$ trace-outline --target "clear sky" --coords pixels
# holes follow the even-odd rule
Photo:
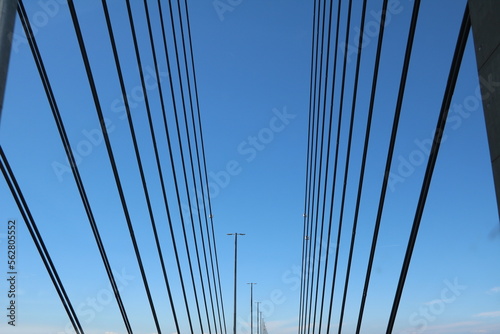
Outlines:
[[[250,293],[248,282],[255,282],[253,300],[259,301],[269,334],[297,333],[299,308],[305,186],[313,1],[298,0],[189,1],[192,38],[205,147],[227,329],[232,330],[234,238],[226,233],[246,233],[238,238],[238,333],[249,333]],[[467,46],[445,133],[396,323],[394,333],[500,333],[500,232],[472,38]],[[87,334],[126,333],[116,302],[109,298],[109,284],[72,175],[60,166],[67,164],[48,102],[18,19],[0,128],[0,143],[7,155],[70,298]],[[428,156],[427,145],[434,129],[466,0],[423,1],[421,10],[393,166],[365,314],[362,333],[373,334],[385,332]],[[66,4],[58,0],[25,1],[73,149],[80,156],[79,167],[135,334],[156,333],[103,142],[99,139],[99,125]],[[124,110],[100,1],[78,1],[76,5],[108,128],[148,277],[164,334],[175,332],[153,240]],[[0,332],[21,334],[64,333],[69,321],[2,176],[0,183],[0,310]],[[374,222],[413,1],[394,0],[383,46],[379,87],[375,104],[373,128],[343,332],[354,333]],[[154,165],[142,95],[124,3],[109,3],[134,119],[152,193],[154,211],[172,280],[182,333],[188,333],[168,229]],[[377,32],[368,30],[363,51],[357,117],[355,123],[352,156],[336,289],[343,289],[376,44]],[[17,321],[15,328],[7,324],[7,220],[16,219],[18,240]],[[154,65],[149,47],[142,2],[132,1],[145,74],[153,79]],[[354,1],[351,39],[340,41],[356,47],[361,3]],[[349,55],[345,113],[350,111],[355,55]],[[155,123],[161,133],[157,84],[148,80]],[[367,22],[376,23],[382,1],[369,0]],[[339,175],[343,175],[347,125],[343,126]],[[160,63],[162,85],[168,96],[166,64]],[[177,243],[183,243],[172,194]],[[335,301],[332,318],[334,329],[340,313],[340,300]],[[164,142],[161,151],[166,167],[168,159]],[[153,25],[158,22],[157,12],[152,10]],[[180,252],[184,271],[186,262],[184,251]],[[156,29],[155,42],[162,41]],[[328,250],[333,257],[333,243]],[[342,19],[345,25],[345,4]]]

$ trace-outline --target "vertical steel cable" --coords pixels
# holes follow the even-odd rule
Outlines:
[[[411,232],[395,296],[390,316],[386,333],[388,334],[392,333],[393,328],[406,279],[419,228],[421,221],[435,166],[450,106],[461,65],[471,25],[468,5],[466,5],[464,16],[462,21],[456,46],[445,91],[439,116],[424,178]]]
[[[176,175],[176,171],[173,157],[171,149],[171,144],[165,111],[163,114],[163,120],[168,142],[171,166],[172,172],[174,176],[174,184],[176,191],[177,202],[179,209],[181,223],[188,262],[195,300],[196,309],[201,330],[203,331],[203,326],[194,276],[194,275],[185,226],[184,214],[182,212],[182,207],[179,188]],[[170,74],[169,76],[170,90],[172,101],[180,152],[180,157],[186,189],[189,208],[192,218],[192,212],[188,188],[184,156],[180,134],[180,129],[177,112],[177,100],[175,96],[170,59],[168,52],[165,27],[162,7],[160,1],[158,0],[157,4],[159,12],[163,43],[165,54],[167,69]],[[179,61],[177,56],[177,73],[178,71],[180,89],[182,97],[182,106],[185,111],[185,103],[180,71]],[[177,44],[175,36],[175,30],[173,20],[173,13],[170,1],[169,3],[172,27],[171,26],[174,36],[173,40],[175,45],[175,54],[178,55],[177,48]],[[190,325],[192,329],[192,324],[190,319]]]
[[[73,0],[68,0],[68,4],[71,16],[84,64],[98,117],[103,135],[108,155],[113,172],[114,177],[125,217],[131,240],[133,244],[135,254],[140,269],[141,275],[149,304],[158,334],[162,333],[161,331],[151,293],[139,249],[125,197],[114,156],[106,126],[93,75],[82,34],[80,26],[74,5]]]
[[[188,117],[186,108],[183,108],[183,114],[185,122],[185,129],[187,137],[188,154],[189,158],[191,172],[191,176],[193,180],[195,203],[198,215],[198,223],[200,231],[201,242],[204,259],[207,277],[209,280],[208,266],[205,247],[205,241],[201,219],[201,214],[198,196],[198,188],[196,179],[192,145],[190,138],[190,133],[188,123]],[[193,112],[194,114],[193,97],[189,72],[184,29],[180,0],[177,0],[177,10],[179,18],[179,22],[184,64],[184,68],[186,75],[186,80],[187,92],[190,109],[191,120],[194,120]],[[201,287],[207,322],[208,330],[209,334],[211,334],[211,325],[207,301],[205,285],[203,278],[203,272],[200,259],[199,248],[196,236],[195,226],[193,218],[191,220],[193,233],[194,237],[195,251],[198,267],[200,277]],[[195,125],[193,121],[193,132],[195,132]],[[186,182],[186,191],[190,190]],[[211,290],[209,284],[209,292]],[[194,139],[196,143],[196,137]]]
[[[214,267],[212,249],[211,251],[212,244],[210,236],[210,231],[208,223],[208,217],[205,198],[205,193],[203,185],[203,177],[201,161],[204,155],[204,150],[199,101],[198,94],[196,72],[194,62],[194,55],[192,43],[190,23],[189,12],[187,4],[187,0],[184,0],[184,4],[187,27],[188,45],[189,45],[191,64],[190,62],[193,81],[193,87],[195,100],[194,104],[196,107],[199,132],[199,136],[196,130],[196,123],[194,109],[192,111],[192,120],[194,132],[195,145],[198,167],[202,199],[205,221],[205,226],[207,233],[207,237],[213,282],[219,323],[219,327],[222,331],[222,321],[220,311],[219,301],[217,297],[217,292],[218,288],[216,282],[215,270]],[[212,306],[212,310],[214,306],[213,304],[212,289],[209,289]],[[207,261],[205,246],[203,248],[205,259]],[[215,326],[215,330],[217,333],[217,324],[214,320]],[[201,154],[200,149],[198,142],[201,141]],[[208,177],[206,180],[206,185],[208,188]],[[207,269],[207,277],[210,277]],[[202,234],[202,241],[204,246],[203,236]],[[214,317],[215,319],[215,312],[213,309]],[[209,279],[209,287],[210,285],[210,278]]]
[[[318,93],[318,118],[322,109],[321,131],[320,150],[317,197],[316,216],[317,223],[316,227],[320,224],[320,231],[317,257],[318,261],[314,302],[314,306],[312,326],[312,332],[314,333],[316,324],[319,290],[321,267],[322,246],[324,231],[324,215],[322,215],[320,219],[319,211],[321,206],[324,213],[325,205],[325,201],[320,201],[322,186],[321,188],[323,169],[323,158],[325,150],[324,140],[326,127],[326,94],[328,66],[328,57],[326,58],[325,73],[325,94],[322,93],[322,88],[323,82],[322,78],[323,74],[323,58],[325,39],[325,26],[327,7],[327,1],[324,1],[322,17],[322,27],[320,52],[321,58],[320,67],[319,71],[320,75]],[[325,172],[325,183],[324,198],[326,197],[327,174]],[[321,96],[324,95],[323,100],[323,108],[321,108]],[[329,162],[327,159],[325,163],[326,170]],[[316,250],[312,258],[316,258]],[[331,2],[330,8],[334,5]],[[317,238],[315,233],[315,242]],[[331,23],[331,16],[329,16],[330,21]],[[318,331],[322,331],[320,327]]]
[[[321,1],[318,1],[317,6],[316,34],[315,53],[315,63],[314,70],[311,107],[310,111],[313,115],[311,146],[311,165],[312,172],[310,175],[312,186],[310,189],[308,217],[309,221],[309,243],[307,269],[307,284],[306,297],[307,301],[306,306],[307,328],[307,333],[310,333],[312,325],[312,308],[314,284],[315,257],[314,256],[317,244],[316,234],[317,230],[317,218],[314,213],[316,205],[315,196],[317,183],[318,157],[319,128],[320,117],[319,108],[316,108],[319,99],[317,96],[317,85],[319,76],[318,71],[320,59],[319,45],[321,20]]]
[[[364,310],[371,273],[376,247],[380,225],[385,199],[386,192],[390,174],[391,164],[393,156],[399,123],[409,67],[413,44],[417,24],[420,5],[421,0],[415,0],[412,15],[407,43],[404,60],[396,106],[394,116],[389,147],[385,167],[383,182],[381,192],[379,199],[379,203],[370,252],[365,280],[357,323],[356,334],[360,333]]]
[[[330,99],[329,120],[327,146],[326,150],[327,154],[326,159],[327,163],[325,172],[324,193],[323,201],[322,224],[324,223],[325,217],[325,211],[327,204],[326,198],[327,193],[331,144],[334,110],[334,99],[337,61],[338,43],[340,21],[341,5],[341,0],[338,0],[335,44],[332,74],[332,89]],[[318,327],[320,332],[322,329],[322,322],[323,318],[325,297],[329,258],[329,254],[331,235],[332,219],[330,218],[328,222],[327,238],[326,243],[325,261],[323,277],[323,282],[321,296],[320,314]],[[328,70],[329,64],[331,43],[331,32],[333,17],[333,1],[330,6],[329,20],[327,53],[326,57],[327,61],[326,66]],[[332,176],[332,203],[330,204],[333,208],[333,190],[335,189],[338,160],[338,139],[337,141],[336,154],[334,160],[334,166]],[[327,90],[328,86],[325,84],[324,105],[326,109]],[[325,82],[328,82],[328,71],[326,73]]]
[[[303,214],[304,228],[302,258],[301,283],[299,314],[299,334],[305,333],[306,321],[308,281],[308,251],[310,243],[309,240],[309,224],[310,220],[309,207],[311,181],[312,157],[312,149],[313,127],[314,122],[312,109],[313,93],[314,95],[313,84],[314,80],[315,48],[316,33],[315,27],[317,19],[317,12],[318,0],[315,0],[313,11],[311,54],[309,94],[310,103],[308,133],[308,143],[307,147],[305,185],[306,189],[304,199],[304,212]]]
[[[9,164],[2,147],[0,145],[0,169],[4,177],[17,205],[29,232],[40,255],[53,284],[73,327],[77,334],[83,334],[84,332],[82,328],[77,315],[74,309],[62,283],[39,231],[21,190]]]
[[[350,245],[342,301],[338,333],[340,334],[342,330],[348,288],[356,235],[359,212],[361,197],[363,186],[366,163],[371,127],[377,83],[384,32],[385,22],[388,0],[384,0],[382,7],[382,12],[379,27],[379,33],[372,83],[372,87],[369,106],[364,142],[358,187]],[[353,124],[358,90],[358,78],[361,59],[364,30],[364,24],[366,12],[366,0],[363,3],[359,43],[357,59],[357,64],[354,90],[352,106],[351,128]]]
[[[191,316],[181,265],[171,216],[166,191],[165,181],[163,175],[163,170],[160,159],[157,142],[152,119],[150,114],[148,112],[148,119],[150,131],[154,149],[157,171],[160,181],[163,201],[165,207],[174,254],[183,296],[184,304],[186,309],[188,322],[190,330],[193,334],[193,330]],[[162,86],[160,78],[159,67],[156,55],[156,49],[153,38],[149,13],[149,8],[146,1],[144,3],[148,26],[148,30],[149,34],[156,79],[157,79],[161,113],[162,115],[171,166],[175,188],[179,203],[179,194],[177,179],[174,163],[173,151],[166,119],[165,99],[164,99]],[[168,65],[168,70],[170,83],[172,84],[172,79],[169,62]],[[181,221],[183,228],[185,223]],[[179,210],[181,210],[180,203],[179,205]]]
[[[109,12],[106,1],[102,0],[102,4],[114,59],[126,112],[128,122],[134,148],[136,160],[140,174],[141,181],[153,232],[157,251],[159,258],[162,272],[166,287],[175,326],[178,333],[180,332],[177,316],[163,256],[163,252],[160,244],[159,237],[153,212],[149,192],[144,173],[143,165],[137,142],[134,125],[126,92],[122,69],[119,58]],[[136,33],[133,19],[129,11],[129,22],[131,29],[135,54],[142,88],[144,95],[144,99],[149,122],[152,127],[151,114],[148,95],[146,88],[144,74],[142,68],[142,63],[139,52]],[[157,153],[157,148],[154,144],[155,153]],[[154,133],[151,134],[154,138]]]
[[[340,208],[339,226],[343,226],[343,221],[345,208],[345,204],[349,171],[350,162],[351,156],[352,140],[354,127],[355,117],[355,109],[357,98],[358,87],[360,68],[361,56],[361,52],[363,37],[364,25],[366,10],[366,0],[363,0],[363,8],[361,16],[361,24],[357,57],[354,81],[353,93],[351,111],[349,127],[348,136],[344,174]],[[339,334],[340,334],[342,328],[342,324],[343,308],[341,310],[339,325]]]
[[[352,10],[352,0],[349,0],[347,12],[346,33],[345,38],[346,42],[344,52],[344,59],[343,64],[341,85],[338,124],[336,156],[336,162],[338,158],[340,138],[341,131],[344,97],[345,89],[346,73],[348,50],[348,42],[350,34],[350,26]],[[337,240],[333,270],[333,277],[331,287],[329,307],[327,324],[326,333],[329,334],[333,309],[335,286],[337,275],[339,253],[342,230],[342,223],[339,221],[337,235]],[[334,198],[335,188],[332,188],[332,193],[330,211],[330,222],[333,218]]]
[[[174,107],[173,113],[174,113],[176,131],[179,144],[180,159],[182,168],[182,172],[188,204],[194,244],[196,259],[200,267],[198,245],[194,224],[190,192],[187,177],[186,158],[185,160],[184,149],[182,144],[180,124],[178,113],[178,108]],[[177,41],[177,35],[174,22],[173,8],[172,5],[171,0],[169,0],[169,8],[171,27],[173,38],[175,58],[181,98],[181,103],[184,119],[187,120],[186,113],[186,102],[181,71],[179,51]],[[199,323],[201,332],[204,332],[204,328],[203,324],[194,274],[187,236],[183,225],[184,238],[190,272],[191,279]],[[188,146],[188,154],[191,155],[191,147],[189,133],[186,127]],[[204,303],[206,307],[205,291],[203,281],[201,281],[203,298]],[[179,208],[181,216],[181,220],[184,220],[180,199],[179,197]],[[175,96],[172,94],[172,100],[175,101]]]
[[[40,52],[38,48],[34,34],[29,23],[29,19],[27,15],[22,1],[18,1],[18,12],[30,46],[34,59],[48,99],[57,128],[69,162],[72,169],[72,173],[88,218],[98,248],[116,300],[126,328],[129,333],[133,332],[121,298],[103,243],[85,190],[73,152],[70,146],[68,137],[50,84]]]

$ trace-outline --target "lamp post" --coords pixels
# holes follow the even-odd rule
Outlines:
[[[246,235],[243,233],[229,233],[226,235],[233,235],[235,236],[234,257],[234,305],[234,319],[233,330],[233,334],[236,334],[237,311],[237,241],[238,235]]]
[[[258,284],[256,283],[246,283],[250,285],[250,305],[251,305],[250,327],[251,331],[250,334],[253,334],[253,285]]]
[[[259,307],[261,302],[256,302],[257,306],[257,334],[260,334],[260,320],[259,313],[260,315]]]
[[[263,325],[262,324],[263,319],[262,316],[262,311],[260,311],[259,316],[259,334],[262,334]]]

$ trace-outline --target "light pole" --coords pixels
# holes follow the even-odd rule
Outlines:
[[[262,315],[262,310],[259,314],[259,334],[262,334],[262,327],[263,329],[262,320],[263,322]]]
[[[235,236],[234,257],[234,304],[234,319],[233,330],[233,334],[236,334],[237,311],[237,239],[238,235],[246,235],[243,233],[229,233],[226,235],[233,235]]]
[[[259,307],[261,302],[256,302],[257,306],[257,334],[260,334],[260,320],[259,313],[260,315]]]
[[[251,310],[251,314],[250,321],[251,319],[250,326],[251,330],[250,334],[253,334],[253,285],[258,284],[256,283],[246,283],[250,285],[250,298]]]

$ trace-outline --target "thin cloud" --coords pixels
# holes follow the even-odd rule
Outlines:
[[[463,321],[459,322],[451,323],[446,324],[427,326],[425,332],[436,334],[456,334],[469,333],[473,330],[479,330],[482,328],[479,328],[480,323],[476,321]]]
[[[500,317],[500,311],[494,311],[490,312],[485,312],[474,315],[474,317],[487,318],[495,318]]]
[[[500,286],[496,287],[494,287],[489,290],[488,292],[491,294],[500,293]]]
[[[426,327],[422,334],[426,333],[439,334],[483,334],[481,333],[495,334],[500,333],[500,324],[483,323],[482,321],[462,321],[450,323],[437,325],[430,325]],[[409,328],[399,333],[415,333],[416,328]]]

